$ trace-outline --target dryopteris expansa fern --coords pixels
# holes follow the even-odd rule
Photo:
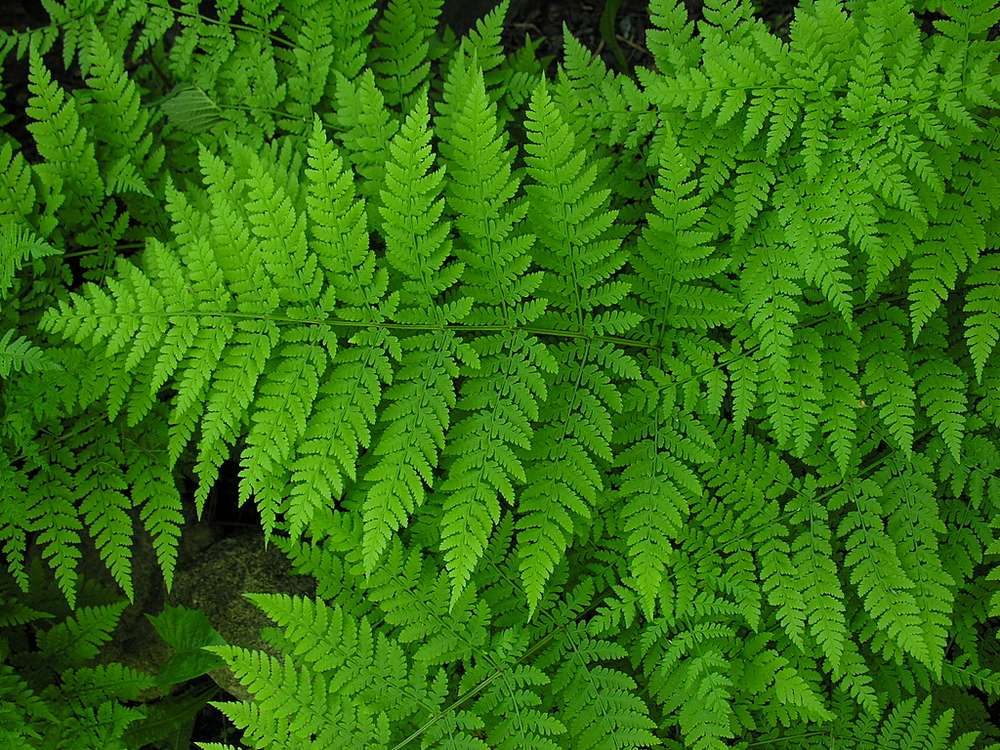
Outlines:
[[[528,218],[539,240],[535,255],[538,265],[547,272],[538,290],[549,301],[549,309],[540,321],[557,331],[565,331],[580,336],[551,348],[559,368],[540,413],[532,455],[526,468],[526,486],[521,496],[518,544],[522,551],[521,574],[532,610],[540,600],[544,584],[568,546],[575,527],[574,517],[585,519],[603,486],[594,458],[611,459],[612,412],[621,410],[621,398],[614,377],[639,378],[641,374],[629,354],[590,337],[626,333],[637,321],[636,315],[612,309],[628,294],[627,282],[613,278],[626,260],[620,248],[623,233],[614,223],[616,213],[607,206],[610,191],[598,182],[602,165],[596,162],[585,167],[586,151],[575,146],[575,138],[543,85],[533,94],[526,118],[526,166],[532,181],[525,189],[532,208]]]
[[[544,276],[541,272],[528,272],[534,237],[521,229],[529,208],[526,201],[513,202],[521,180],[512,174],[513,153],[506,145],[482,76],[474,64],[458,58],[450,71],[445,100],[452,110],[449,119],[439,127],[451,172],[447,201],[458,216],[457,229],[464,246],[455,252],[466,265],[463,280],[475,303],[467,318],[471,325],[501,323],[504,331],[476,338],[479,368],[467,371],[457,406],[469,414],[454,426],[445,443],[454,447],[448,450],[447,477],[439,488],[444,497],[441,549],[453,581],[453,603],[462,592],[482,554],[500,516],[499,495],[512,505],[516,496],[515,485],[527,481],[520,453],[531,448],[533,430],[530,424],[539,419],[539,402],[547,401],[546,373],[553,373],[559,368],[540,339],[516,328],[533,322],[545,311],[546,299],[534,296]]]
[[[441,3],[392,0],[368,36],[373,3],[288,1],[224,4],[210,20],[192,6],[95,4],[83,22],[60,5],[66,63],[80,57],[91,92],[67,98],[43,66],[51,31],[16,38],[30,56],[35,165],[0,143],[3,268],[21,295],[2,325],[64,370],[5,379],[3,547],[16,580],[25,584],[24,551],[33,533],[72,604],[80,533],[89,529],[120,587],[129,591],[130,508],[138,503],[165,572],[173,565],[179,523],[172,474],[193,459],[199,510],[228,458],[238,459],[240,501],[254,499],[266,533],[319,581],[320,600],[255,597],[284,632],[271,634],[284,657],[218,647],[257,700],[224,707],[251,746],[333,745],[471,747],[809,746],[814,739],[947,744],[955,707],[961,748],[986,713],[961,691],[972,685],[995,698],[998,662],[985,643],[995,584],[986,574],[996,555],[998,384],[995,246],[998,230],[995,8],[987,2],[805,1],[782,41],[737,0],[711,0],[694,28],[679,4],[652,2],[649,46],[656,66],[617,76],[571,38],[556,76],[544,76],[532,53],[502,54],[502,6],[460,44],[433,31]],[[166,99],[148,118],[143,97],[198,90],[214,112],[191,138]],[[61,444],[36,436],[96,405],[109,416]],[[57,253],[85,253],[83,287]],[[132,33],[149,66],[122,65]],[[54,393],[41,420],[28,405]],[[929,34],[915,12],[940,14]],[[32,273],[36,297],[20,292]]]
[[[439,298],[457,283],[464,269],[461,262],[447,262],[451,249],[449,221],[443,219],[444,201],[440,196],[444,168],[430,170],[434,160],[426,99],[420,99],[391,143],[382,196],[383,230],[386,242],[386,260],[403,279],[399,290],[400,308],[396,319],[405,324],[430,327],[431,331],[404,339],[397,378],[385,394],[389,404],[384,414],[388,421],[372,451],[377,463],[365,473],[366,492],[362,513],[365,525],[364,548],[366,569],[373,570],[387,545],[391,534],[406,524],[408,516],[424,502],[425,484],[430,485],[450,421],[449,413],[455,406],[454,378],[459,374],[458,362],[478,368],[475,352],[447,327],[465,319],[472,301],[468,298],[449,301]]]

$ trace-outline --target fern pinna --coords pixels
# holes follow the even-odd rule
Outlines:
[[[237,466],[239,504],[254,503],[266,537],[318,583],[317,598],[248,594],[277,626],[266,633],[281,657],[235,645],[213,645],[254,699],[219,704],[250,747],[630,748],[991,747],[988,707],[1000,692],[996,629],[1000,313],[997,7],[993,0],[804,0],[786,33],[770,30],[743,0],[709,0],[695,23],[674,0],[650,0],[649,66],[615,73],[569,34],[554,73],[529,45],[508,54],[500,41],[508,6],[502,2],[462,40],[436,29],[442,2],[422,0],[244,0],[204,7],[103,1],[50,3],[53,27],[4,36],[1,47],[30,68],[31,160],[13,138],[0,139],[2,290],[16,289],[0,323],[0,375],[4,380],[1,544],[15,585],[27,590],[26,549],[36,547],[73,605],[81,534],[88,531],[118,584],[130,596],[131,509],[138,508],[169,582],[183,516],[174,474],[193,476],[198,514],[230,459]],[[67,67],[79,58],[86,89],[68,96],[49,73],[57,38]],[[13,676],[0,690],[24,694]]]

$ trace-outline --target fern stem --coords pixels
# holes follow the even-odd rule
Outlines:
[[[327,326],[353,328],[380,328],[413,332],[449,330],[459,333],[498,333],[508,331],[521,331],[530,335],[603,342],[641,349],[657,350],[657,344],[622,337],[593,335],[580,331],[571,331],[535,326],[516,326],[452,323],[447,324],[364,321],[353,321],[335,318],[317,319],[288,317],[229,311],[216,312],[186,311],[164,313],[142,312],[143,317],[175,318],[186,317],[247,319],[252,320],[265,320],[279,324]],[[128,316],[120,313],[94,313],[94,318],[123,318]]]

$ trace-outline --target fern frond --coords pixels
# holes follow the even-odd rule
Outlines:
[[[0,143],[0,215],[4,220],[2,224],[4,235],[16,231],[17,220],[30,217],[35,207],[36,191],[31,179],[32,171],[23,154],[15,150],[11,142]],[[4,258],[3,269],[7,268],[9,250],[5,250],[0,258]],[[0,276],[5,281],[0,285],[0,289],[5,289],[8,282],[5,276]]]
[[[147,532],[151,535],[154,550],[167,590],[171,589],[177,560],[179,540],[184,520],[181,497],[174,479],[161,457],[142,446],[137,446],[127,455],[125,479],[131,488],[131,498],[133,506],[139,508],[139,516]]]
[[[822,341],[818,333],[811,329],[802,331],[793,346],[790,373],[790,390],[794,405],[792,409],[793,417],[791,435],[793,442],[790,449],[793,455],[804,457],[812,446],[819,421],[822,406],[826,399],[823,389],[823,372],[820,348]],[[771,385],[773,381],[767,381],[767,386]]]
[[[370,66],[378,77],[379,89],[385,93],[387,104],[405,111],[409,109],[409,98],[426,82],[430,69],[430,62],[428,58],[430,36],[434,30],[443,5],[442,0],[390,0],[377,25],[375,35],[378,45],[372,52]]]
[[[834,671],[839,669],[848,635],[843,593],[833,555],[828,511],[816,496],[816,484],[808,479],[802,491],[795,494],[785,506],[785,511],[790,514],[789,523],[802,529],[791,545],[792,561],[796,578],[802,594],[803,615],[808,621],[810,632]]]
[[[298,457],[291,467],[291,490],[285,512],[291,535],[295,539],[318,510],[343,493],[346,479],[354,480],[359,449],[368,447],[384,383],[392,383],[391,358],[400,358],[398,341],[384,329],[360,331],[351,339],[352,346],[338,349],[320,384],[315,405],[295,452]],[[364,200],[356,198],[350,174],[317,120],[309,143],[306,200],[314,251],[338,300],[338,314],[346,318],[379,323],[394,312],[397,294],[387,295],[388,273],[377,265],[369,244]]]
[[[753,352],[739,351],[743,348],[735,341],[731,355],[726,363],[729,375],[732,404],[734,429],[739,432],[743,430],[756,403],[760,376],[759,363]]]
[[[797,322],[800,306],[798,299],[802,291],[789,266],[772,245],[756,247],[741,276],[741,283],[751,324],[760,341],[761,351],[768,365],[771,386],[768,401],[769,411],[779,445],[784,446],[791,435],[793,424],[790,380],[791,376],[790,364],[794,338],[794,328]]]
[[[288,326],[281,329],[281,340],[260,382],[241,461],[240,502],[254,495],[261,514],[266,539],[271,535],[278,510],[284,501],[287,469],[293,447],[305,430],[329,357],[336,354],[337,340],[330,328],[320,326]],[[320,319],[331,312],[335,303],[332,287],[324,287],[324,275],[316,255],[307,248],[305,216],[297,216],[286,193],[267,173],[263,165],[254,157],[250,176],[248,214],[253,233],[261,242],[266,264],[290,317],[311,316]]]
[[[874,406],[898,446],[907,457],[912,453],[914,434],[913,430],[916,398],[914,381],[909,369],[906,351],[904,347],[905,337],[902,327],[902,313],[896,308],[887,307],[877,315],[866,315],[863,341],[860,355],[864,364],[861,381]]]
[[[804,280],[819,289],[831,307],[839,313],[847,326],[852,326],[854,309],[853,286],[849,264],[849,252],[844,243],[843,232],[847,225],[847,215],[837,196],[837,187],[840,177],[834,169],[824,179],[792,186],[787,180],[776,190],[775,199],[779,205],[778,214],[785,230],[785,239],[795,256]]]
[[[107,565],[114,579],[125,593],[131,603],[134,598],[132,575],[133,522],[129,511],[132,507],[132,499],[125,494],[127,483],[120,469],[125,456],[118,446],[107,441],[78,447],[81,467],[76,478],[80,495],[79,511],[89,529],[101,557]]]
[[[27,339],[23,337],[14,337],[14,330],[10,329],[0,336],[0,377],[7,378],[13,373],[22,372],[29,374],[56,368],[56,364],[49,359],[44,350],[35,346]]]
[[[75,606],[79,561],[82,555],[79,547],[81,531],[83,527],[78,515],[76,504],[79,494],[73,486],[73,477],[63,466],[53,465],[44,468],[31,477],[26,496],[29,502],[27,513],[31,527],[41,529],[37,539],[42,548],[42,555],[55,573],[56,582],[71,608]]]
[[[20,590],[25,593],[29,587],[29,578],[25,563],[25,559],[28,546],[28,532],[30,528],[30,519],[24,498],[28,487],[28,478],[25,472],[11,465],[6,453],[0,453],[0,545],[3,551],[7,570]]]
[[[706,209],[696,181],[692,176],[694,168],[681,148],[669,126],[663,126],[660,131],[659,162],[657,189],[652,198],[653,211],[648,216],[633,263],[636,274],[635,292],[647,306],[646,315],[654,313],[661,326],[702,330],[733,322],[737,303],[730,293],[716,287],[711,281],[728,268],[730,262],[720,256],[711,242],[712,233],[703,221]]]
[[[519,499],[518,545],[521,555],[521,574],[531,612],[538,605],[546,582],[566,549],[574,529],[574,516],[585,520],[603,485],[594,458],[611,459],[612,413],[621,409],[621,397],[613,379],[641,376],[632,357],[588,336],[624,333],[634,325],[637,316],[626,314],[617,326],[604,310],[623,301],[629,290],[628,283],[615,277],[626,260],[620,248],[622,229],[615,226],[616,212],[607,210],[609,191],[596,185],[600,164],[585,165],[585,151],[575,147],[574,136],[542,83],[533,94],[526,122],[529,140],[525,158],[532,183],[526,188],[531,205],[530,222],[543,242],[536,246],[535,259],[548,272],[539,290],[551,304],[541,321],[558,330],[575,331],[588,337],[552,347],[559,369],[542,410],[536,434],[537,446],[526,468],[526,489]]]
[[[884,486],[882,506],[888,518],[890,535],[895,539],[900,562],[914,584],[912,593],[920,612],[922,635],[928,650],[927,662],[936,677],[940,676],[948,640],[948,634],[954,602],[953,590],[955,582],[943,568],[939,553],[939,536],[946,532],[946,528],[939,516],[935,499],[935,485],[929,473],[930,463],[921,457],[907,467],[895,467],[891,473],[881,472],[875,479]]]
[[[335,728],[342,731],[347,728],[330,721],[330,717],[339,715],[342,722],[345,717],[330,694],[328,679],[305,668],[297,669],[289,656],[280,661],[263,652],[228,645],[205,647],[211,652],[223,658],[235,675],[253,696],[253,703],[217,703],[217,707],[240,729],[246,732],[244,740],[254,747],[292,748],[309,742],[318,735],[327,738],[334,735]],[[364,734],[357,740],[374,739]],[[329,747],[348,747],[344,744],[333,745]]]
[[[388,720],[398,721],[411,715],[421,707],[421,694],[425,689],[418,674],[411,674],[407,659],[397,642],[374,631],[367,618],[354,616],[339,606],[329,606],[322,601],[277,594],[247,594],[248,598],[281,627],[288,651],[297,667],[330,685],[330,710],[343,712],[334,723],[341,725],[336,729],[312,729],[315,733],[325,735],[340,731],[357,738],[372,732],[372,727]],[[409,690],[410,700],[399,700],[400,696],[386,691],[387,684]]]
[[[103,176],[110,194],[131,191],[152,197],[148,181],[155,175],[164,159],[165,151],[163,144],[154,145],[153,134],[149,131],[150,111],[141,106],[139,89],[126,73],[123,64],[112,52],[97,26],[91,20],[81,60],[92,99],[80,114],[89,122],[101,148],[96,151],[100,161],[107,165]]]
[[[489,613],[484,602],[475,600],[468,588],[455,605],[451,604],[451,588],[448,574],[422,555],[419,549],[404,549],[397,539],[391,545],[384,565],[370,575],[365,594],[382,609],[387,624],[394,628],[400,643],[418,644],[414,651],[414,666],[417,671],[459,660],[468,659],[485,646],[487,636],[486,625]]]
[[[989,358],[1000,337],[1000,256],[993,254],[986,254],[972,268],[967,277],[967,283],[971,288],[966,292],[964,310],[966,314],[965,335],[973,362],[977,381],[981,382],[984,369]]]
[[[94,658],[102,645],[110,641],[119,619],[126,606],[126,602],[122,601],[114,604],[80,608],[71,616],[38,635],[38,648],[45,657],[50,660],[49,665],[54,669],[59,669],[64,666],[73,666],[80,665]]]
[[[385,184],[385,169],[389,156],[389,145],[399,129],[400,124],[387,109],[384,95],[377,85],[373,74],[369,68],[361,74],[356,82],[352,82],[343,77],[337,78],[335,120],[342,132],[340,137],[354,170],[362,179],[358,188],[360,195],[367,201],[370,227],[375,228],[381,225],[381,192]]]
[[[913,340],[916,340],[922,328],[956,285],[959,275],[965,272],[970,263],[978,261],[978,251],[970,257],[964,242],[955,242],[952,238],[959,228],[969,226],[967,221],[935,225],[930,229],[930,235],[917,245],[917,254],[913,261],[910,277],[909,296]]]
[[[463,83],[452,88],[459,100],[449,102],[454,112],[446,128],[442,150],[449,154],[450,177],[446,197],[455,214],[461,244],[455,253],[466,264],[462,282],[474,305],[467,319],[471,324],[498,324],[509,329],[501,334],[477,337],[475,344],[480,366],[467,372],[457,405],[464,415],[446,435],[447,476],[439,488],[443,501],[441,549],[453,583],[452,604],[460,597],[501,514],[497,494],[513,504],[516,484],[524,481],[525,475],[519,451],[529,450],[532,438],[531,422],[539,418],[538,404],[546,399],[547,387],[543,373],[554,373],[557,365],[542,342],[512,328],[531,324],[543,313],[546,299],[534,297],[543,275],[528,270],[534,237],[520,230],[528,208],[524,202],[513,202],[520,180],[512,172],[514,154],[500,134],[495,107],[488,100],[482,72],[473,64],[471,73],[463,75],[461,60],[453,62],[453,77]]]
[[[61,674],[61,693],[71,700],[80,699],[90,703],[96,699],[115,699],[125,701],[133,701],[138,700],[142,692],[154,686],[156,681],[153,676],[118,663],[111,663],[92,667],[81,667],[64,670]]]
[[[700,60],[701,48],[699,38],[694,35],[694,26],[681,5],[671,0],[650,0],[649,7],[651,29],[647,36],[647,45],[660,72],[667,75],[686,70],[696,65]]]
[[[940,433],[952,455],[958,461],[966,429],[967,400],[966,396],[967,384],[964,374],[960,367],[945,356],[940,347],[927,347],[923,354],[926,358],[915,369],[916,390],[921,403],[934,425]]]
[[[826,402],[820,414],[821,430],[827,438],[841,474],[846,476],[854,453],[861,389],[858,379],[858,371],[860,331],[856,327],[849,331],[844,331],[841,326],[832,324],[818,327],[824,340],[823,361],[823,390]]]
[[[488,685],[476,702],[474,709],[488,727],[486,739],[489,744],[483,743],[481,747],[512,748],[538,748],[542,750],[557,750],[560,746],[556,739],[567,732],[561,721],[546,710],[540,692],[551,683],[545,671],[533,665],[518,663],[525,656],[527,632],[514,628],[500,634],[491,647],[491,656],[487,659],[477,659],[463,678],[463,689],[469,689],[486,681]]]
[[[909,698],[898,703],[882,722],[876,736],[874,727],[866,727],[855,735],[859,741],[865,745],[877,747],[889,747],[903,743],[912,746],[918,745],[929,750],[944,750],[949,747],[958,750],[971,750],[979,736],[979,732],[967,732],[953,739],[952,735],[953,709],[948,709],[932,721],[931,716],[931,702],[929,698],[918,703],[916,698]]]
[[[32,55],[30,64],[29,87],[31,95],[26,112],[33,121],[27,126],[35,140],[38,151],[45,161],[33,169],[51,194],[66,195],[65,209],[74,220],[80,220],[80,212],[95,214],[105,191],[96,158],[94,143],[88,131],[81,124],[75,100],[67,98],[60,86],[53,81],[40,56]]]
[[[363,544],[366,570],[373,570],[388,543],[391,534],[406,524],[408,517],[424,501],[425,483],[429,487],[456,400],[453,381],[459,374],[457,359],[475,362],[474,353],[444,326],[465,319],[471,299],[438,302],[438,298],[457,282],[463,271],[463,263],[448,262],[451,252],[450,223],[442,218],[445,200],[440,197],[444,170],[431,170],[434,160],[426,97],[421,97],[391,144],[391,158],[386,167],[386,187],[381,196],[387,260],[401,276],[399,321],[433,326],[437,329],[401,341],[403,354],[395,381],[384,393],[389,404],[382,415],[387,421],[372,451],[378,462],[365,473],[366,492],[362,512],[366,529]]]
[[[845,541],[845,564],[851,568],[850,581],[856,586],[868,612],[881,630],[885,631],[898,647],[918,660],[928,664],[933,664],[930,648],[923,627],[920,607],[913,593],[914,583],[903,567],[895,543],[885,529],[881,487],[872,479],[853,482],[835,502],[837,507],[850,503],[852,507],[841,520],[837,532]]]
[[[544,665],[558,660],[559,666],[552,678],[553,689],[560,698],[559,708],[570,740],[582,750],[599,750],[645,748],[657,746],[661,741],[652,733],[656,726],[643,699],[635,693],[636,683],[630,676],[601,662],[623,658],[626,654],[619,643],[590,636],[582,623],[568,623],[553,639],[552,643],[539,662]]]
[[[636,385],[627,393],[615,440],[623,445],[614,462],[623,469],[616,486],[622,503],[622,522],[629,551],[629,569],[644,612],[652,620],[655,599],[659,592],[671,554],[672,545],[680,539],[692,499],[699,499],[704,489],[694,467],[712,461],[715,450],[714,441],[693,416],[673,405],[660,393],[667,392],[672,384],[667,374],[655,368],[647,370],[648,379]]]

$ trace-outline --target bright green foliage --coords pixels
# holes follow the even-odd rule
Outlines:
[[[93,100],[83,112],[84,118],[91,123],[98,142],[97,155],[105,170],[105,182],[109,187],[109,192],[133,192],[152,197],[148,181],[155,174],[164,157],[164,148],[161,144],[153,151],[153,133],[148,130],[150,111],[141,107],[139,88],[127,75],[121,63],[111,52],[96,25],[89,30],[86,48],[81,52],[82,66],[87,71],[88,87],[93,91]]]
[[[968,282],[971,288],[966,298],[965,310],[968,315],[966,327],[966,337],[975,368],[976,381],[981,381],[983,370],[1000,336],[1000,260],[996,254],[985,256],[974,266],[968,277]]]
[[[838,669],[848,636],[843,599],[844,595],[837,573],[837,567],[832,558],[831,534],[826,507],[817,500],[814,482],[807,480],[807,485],[790,500],[785,509],[790,513],[789,523],[802,529],[790,546],[789,575],[795,582],[790,585],[788,594],[779,589],[778,596],[769,597],[770,604],[777,597],[778,612],[789,638],[796,643],[803,642],[806,621],[811,634],[834,670]],[[783,611],[789,613],[782,618]]]
[[[0,746],[133,747],[154,722],[135,699],[153,679],[97,660],[124,605],[94,594],[80,567],[91,546],[125,597],[140,599],[133,572],[137,522],[148,536],[167,587],[177,578],[185,511],[220,507],[229,484],[298,571],[316,578],[315,597],[248,593],[270,620],[265,651],[222,642],[203,618],[169,610],[154,621],[176,653],[156,684],[171,685],[224,661],[253,699],[216,702],[249,748],[465,748],[996,748],[986,704],[1000,697],[995,618],[1000,614],[1000,354],[1000,119],[996,2],[981,0],[802,0],[786,28],[771,30],[746,0],[706,0],[696,21],[682,2],[651,0],[647,66],[617,74],[568,32],[559,64],[537,57],[538,41],[506,51],[508,3],[499,3],[462,40],[438,28],[443,0],[220,0],[216,3],[46,0],[51,25],[0,35],[0,50],[27,65],[26,127],[0,134],[0,590]]]
[[[891,535],[886,532],[882,515],[886,512],[881,503],[882,490],[874,480],[865,480],[857,486],[847,489],[844,497],[836,499],[838,505],[849,504],[850,508],[838,528],[838,534],[845,538],[845,544],[850,551],[843,562],[851,569],[851,581],[877,626],[886,632],[899,649],[926,663],[932,663],[938,660],[937,654],[933,653],[921,627],[921,609],[912,591],[914,583],[905,570]]]
[[[464,373],[465,380],[457,406],[468,415],[456,423],[445,443],[451,445],[448,476],[438,489],[445,496],[442,520],[442,552],[453,581],[453,603],[463,591],[500,516],[499,495],[512,504],[515,499],[515,484],[527,481],[519,450],[529,450],[532,440],[531,422],[539,420],[539,403],[547,401],[546,373],[551,374],[559,368],[540,339],[512,329],[534,322],[544,311],[546,299],[532,296],[542,281],[541,272],[527,273],[534,236],[518,231],[528,211],[527,201],[511,202],[520,181],[511,171],[513,153],[505,148],[493,105],[489,103],[482,74],[475,66],[468,72],[460,59],[454,64],[452,75],[459,102],[449,102],[454,112],[445,132],[452,178],[447,196],[463,246],[455,252],[466,265],[464,281],[475,303],[468,317],[470,323],[499,321],[507,330],[477,338],[475,345],[479,366]]]
[[[397,318],[405,324],[431,326],[436,330],[407,339],[400,345],[403,351],[394,383],[387,390],[383,429],[372,451],[378,462],[365,474],[366,492],[362,513],[365,527],[363,547],[366,570],[373,571],[393,532],[407,523],[408,516],[421,505],[444,442],[451,409],[455,406],[454,378],[458,375],[458,359],[478,365],[475,353],[445,326],[459,322],[468,314],[468,299],[448,301],[438,299],[455,284],[464,269],[461,262],[445,263],[450,253],[449,222],[443,218],[444,200],[440,197],[443,169],[431,170],[433,159],[426,101],[421,98],[392,142],[382,194],[386,260],[404,280],[399,291],[400,308]]]
[[[324,507],[330,498],[343,494],[345,479],[354,480],[358,451],[371,445],[371,428],[382,393],[382,384],[392,381],[391,357],[399,360],[398,342],[385,328],[358,331],[352,339],[353,347],[339,349],[319,389],[313,412],[301,436],[297,450],[299,457],[291,466],[291,493],[285,513],[292,537],[297,537],[316,511]],[[377,268],[369,245],[364,200],[356,200],[350,173],[317,121],[310,139],[306,188],[306,199],[313,247],[346,318],[371,323],[383,321],[396,307],[396,294],[386,297],[388,278],[385,269]]]
[[[622,524],[627,536],[632,584],[640,598],[644,612],[651,618],[655,610],[655,600],[670,562],[672,544],[681,540],[692,502],[701,499],[703,491],[700,479],[689,464],[706,464],[715,458],[715,447],[711,437],[693,416],[672,404],[668,395],[673,385],[665,372],[650,367],[647,381],[639,383],[626,395],[619,433],[627,447],[620,451],[616,460],[623,469],[616,489],[622,503]]]
[[[378,46],[370,61],[377,78],[378,88],[385,93],[387,105],[408,109],[408,98],[427,81],[430,70],[428,55],[431,40],[443,2],[439,0],[390,0],[384,14],[380,18],[375,34]]]
[[[638,378],[638,369],[629,355],[593,337],[626,333],[635,324],[635,316],[612,309],[628,294],[628,283],[614,277],[626,260],[620,249],[622,233],[614,223],[616,212],[607,207],[610,191],[597,182],[602,164],[596,162],[585,167],[587,152],[576,146],[570,130],[543,84],[534,92],[527,114],[526,165],[532,183],[526,189],[531,204],[530,223],[540,242],[536,249],[536,261],[548,272],[538,290],[549,302],[549,309],[541,320],[551,329],[580,335],[551,349],[559,367],[540,415],[519,506],[518,544],[521,555],[521,575],[532,611],[538,604],[545,584],[568,545],[574,530],[574,517],[585,520],[604,485],[594,459],[611,459],[612,413],[621,410],[621,398],[614,377]]]

